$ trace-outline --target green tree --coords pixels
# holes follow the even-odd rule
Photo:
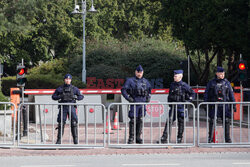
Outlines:
[[[199,78],[199,83],[203,84],[207,82],[209,74],[209,68],[213,59],[217,56],[217,65],[221,65],[227,56],[238,55],[244,52],[247,56],[249,50],[247,46],[249,42],[248,39],[247,34],[249,34],[248,23],[249,0],[230,0],[226,1],[218,0],[205,0],[201,1],[181,0],[170,0],[163,2],[163,6],[162,14],[166,17],[167,21],[171,23],[172,27],[173,36],[178,39],[184,42],[184,47],[185,45],[187,55],[192,55],[197,54],[205,57],[205,62],[199,62],[195,69],[193,61],[192,63],[194,70]]]

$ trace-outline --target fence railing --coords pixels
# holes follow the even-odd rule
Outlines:
[[[250,108],[250,102],[203,102],[198,105],[197,112],[197,137],[198,146],[207,147],[250,147],[250,114],[249,116]],[[239,106],[240,112],[240,116],[239,120],[234,120],[234,112]],[[247,113],[247,118],[242,116]],[[201,113],[206,113],[202,115]]]
[[[18,114],[18,138],[17,143],[19,148],[45,148],[43,149],[52,148],[86,148],[105,147],[105,137],[104,133],[105,127],[105,117],[103,117],[103,120],[97,120],[97,114],[105,115],[106,111],[105,106],[101,104],[86,104],[64,103],[45,104],[39,103],[25,103],[19,105],[19,111],[25,110],[27,118],[29,118],[31,115],[35,117],[35,122],[31,122],[27,119],[27,125],[21,126],[21,114]],[[58,143],[58,138],[60,138],[60,142]]]
[[[113,148],[149,148],[184,147],[193,147],[197,144],[200,147],[250,147],[250,102],[204,102],[199,104],[196,109],[192,103],[165,103],[161,102],[157,103],[113,103],[108,106],[108,110],[101,104],[50,103],[28,103],[20,104],[17,111],[13,103],[5,102],[0,102],[0,147],[35,148],[43,149],[58,148],[65,148],[69,149],[80,148],[102,148],[106,146]],[[235,107],[240,109],[240,116],[239,120],[233,119]],[[121,122],[119,119],[124,112],[130,116]],[[132,141],[130,137],[130,144],[128,144],[130,133],[129,129],[133,129],[134,135]],[[181,120],[183,123],[183,132],[180,139],[180,135]],[[161,139],[164,133],[164,129],[167,136],[165,142]],[[114,122],[110,122],[111,115],[115,117]],[[196,112],[197,114],[197,131],[195,130],[196,126]],[[139,142],[136,134],[140,134]],[[133,119],[133,124],[130,117],[141,119]],[[60,143],[56,144],[58,140],[60,136]],[[31,122],[30,120],[36,120]]]
[[[0,147],[14,147],[15,145],[16,127],[16,108],[14,104],[9,102],[0,102]]]
[[[131,116],[138,119],[133,119],[133,128],[130,124],[131,119],[127,118],[124,123],[120,123],[118,128],[115,130],[110,130],[110,133],[108,135],[108,147],[129,148],[149,148],[170,147],[168,146],[177,147],[191,147],[195,146],[195,106],[191,103],[129,103],[111,103],[108,108],[108,116],[110,119],[111,111],[116,107],[117,115],[116,113],[118,119],[121,112],[129,113],[129,111],[133,111]],[[178,136],[179,114],[182,113],[182,120],[184,129],[181,143],[178,143],[177,136]],[[131,127],[134,132],[133,138],[134,138],[133,144],[128,144],[128,140]],[[161,139],[165,127],[166,127],[167,137],[167,142],[162,142]],[[140,133],[140,137],[142,141],[141,144],[138,144],[137,133]],[[141,112],[141,120],[137,118],[140,117],[137,112]],[[177,119],[174,120],[174,118],[177,114]],[[141,133],[138,127],[141,126]],[[141,121],[141,125],[137,122]],[[181,107],[183,109],[178,109]],[[110,126],[110,122],[108,125]],[[182,112],[179,111],[182,110]]]

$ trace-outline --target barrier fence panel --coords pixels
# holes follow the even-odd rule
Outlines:
[[[195,146],[195,106],[191,103],[165,103],[113,103],[109,105],[108,110],[108,118],[110,118],[111,111],[116,109],[117,113],[116,112],[113,126],[110,123],[110,121],[107,122],[108,132],[108,147],[125,148],[150,148],[173,147],[191,147]],[[132,111],[132,116],[130,112],[130,117],[137,118],[136,114],[141,114],[141,119],[133,119],[133,123],[129,122],[132,120],[127,117],[124,122],[119,122],[119,115],[121,110],[126,112]],[[178,143],[177,136],[178,138],[178,126],[180,123],[184,123],[183,135],[181,143]],[[132,144],[128,144],[128,141],[130,128],[134,130],[133,140]],[[162,143],[161,139],[165,127],[166,127],[167,137],[167,142]],[[141,142],[137,139],[136,134],[141,134]],[[178,115],[178,118],[174,121],[175,115]],[[184,112],[180,112],[181,109]],[[139,113],[135,112],[139,110]]]
[[[198,146],[205,147],[250,147],[250,106],[250,102],[203,102],[198,105],[197,112],[197,136]],[[235,121],[234,117],[234,112],[236,111],[236,107],[240,109],[240,119]],[[205,111],[206,115],[200,115],[201,111]],[[244,118],[243,116],[244,113]]]
[[[25,103],[19,105],[19,111],[24,110],[23,119],[19,113],[18,118],[18,148],[36,148],[40,149],[57,148],[94,148],[98,147],[103,148],[105,145],[105,137],[104,133],[106,126],[103,122],[107,122],[105,116],[102,123],[97,123],[96,118],[98,114],[104,115],[106,112],[105,106],[101,104],[89,103],[82,104],[70,103],[51,103],[47,104],[43,103]],[[30,122],[28,118],[26,121],[27,125],[25,125],[24,117],[29,118],[32,112],[36,118],[34,122]],[[56,139],[61,138],[61,141]]]
[[[16,120],[16,108],[14,104],[10,102],[0,102],[0,147],[14,147],[15,145],[15,140]]]

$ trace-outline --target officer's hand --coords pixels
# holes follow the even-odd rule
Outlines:
[[[74,95],[73,98],[75,100],[77,100],[77,95]]]
[[[130,102],[134,102],[134,99],[131,97],[129,97],[128,100]]]
[[[61,95],[60,93],[58,96],[59,99],[62,99],[63,97],[62,93]]]
[[[150,97],[146,97],[146,101],[147,103],[150,102]]]

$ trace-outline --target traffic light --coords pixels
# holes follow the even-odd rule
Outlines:
[[[24,87],[27,80],[25,76],[25,75],[27,72],[27,70],[24,65],[18,65],[17,68],[17,74],[16,79],[18,88],[19,87]]]
[[[241,60],[241,62],[240,60],[237,66],[238,74],[237,75],[238,81],[246,81],[248,79],[247,72],[247,65],[246,61]]]

